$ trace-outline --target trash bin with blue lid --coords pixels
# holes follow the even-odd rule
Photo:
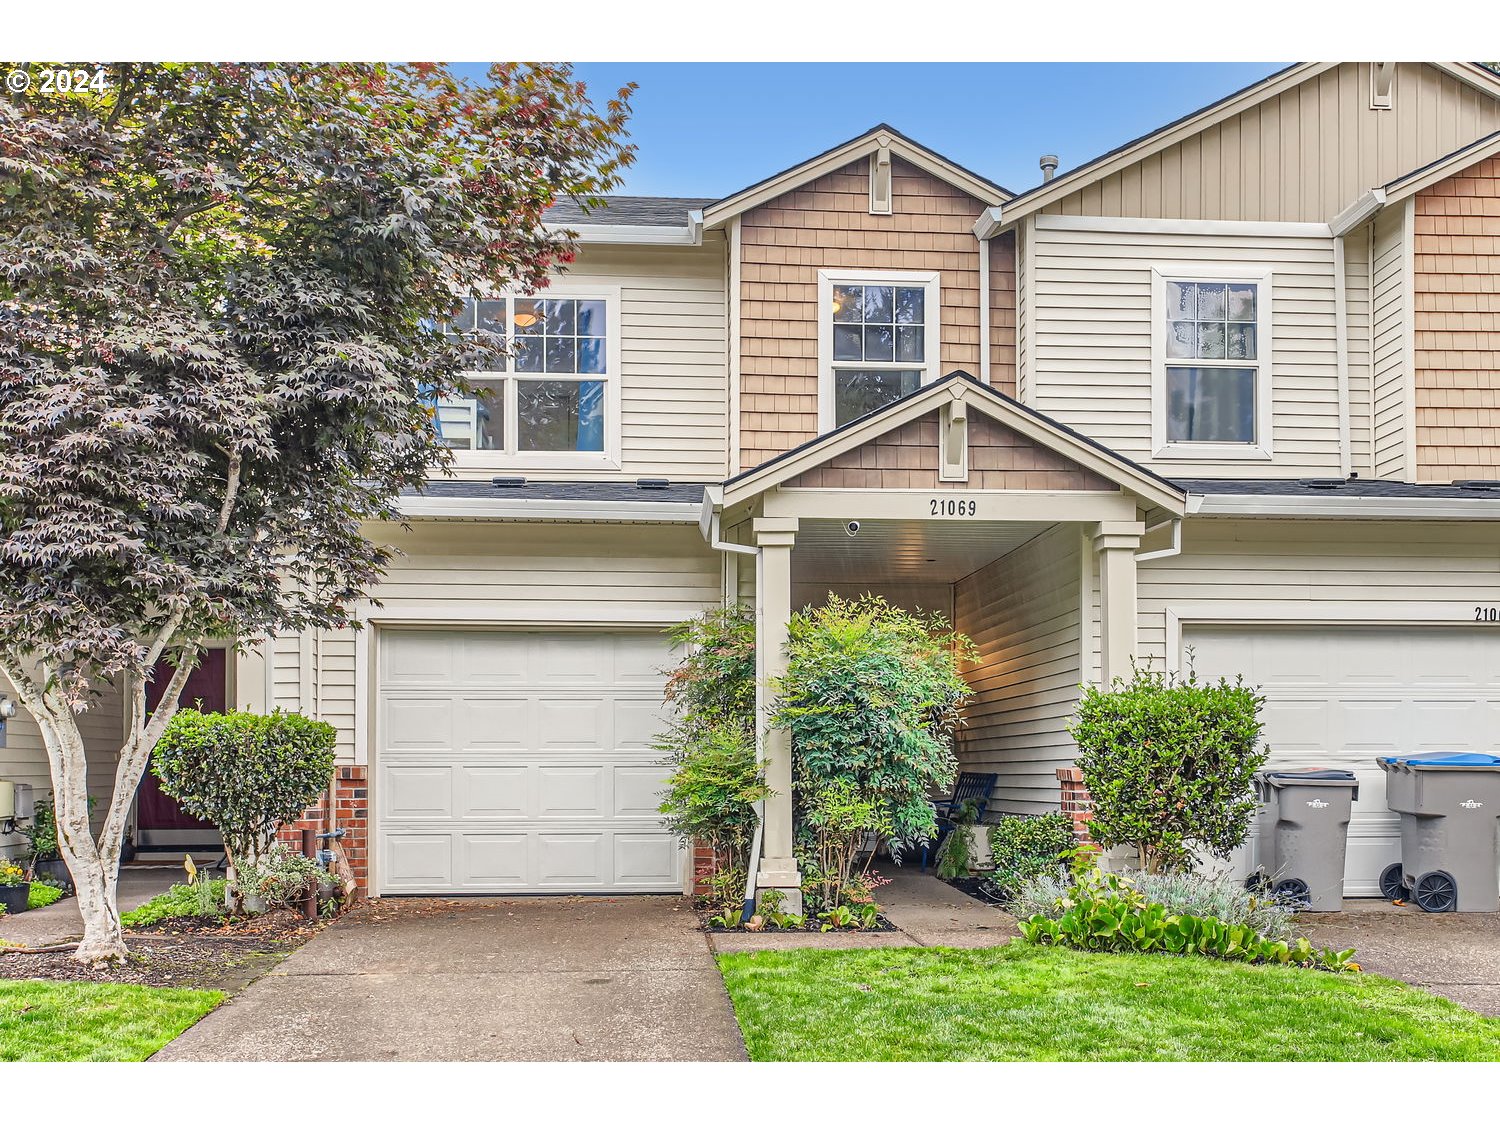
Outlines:
[[[1500,755],[1469,752],[1442,752],[1377,758],[1386,776],[1387,806],[1400,817],[1401,861],[1386,868],[1380,876],[1381,891],[1389,898],[1410,900],[1427,912],[1494,912],[1500,909],[1500,875],[1497,871],[1497,832],[1500,821]]]
[[[1306,911],[1336,911],[1342,909],[1347,832],[1353,802],[1359,796],[1356,775],[1348,770],[1315,768],[1299,770],[1261,770],[1255,777],[1256,790],[1262,804],[1259,820],[1260,865],[1263,870],[1250,878],[1249,885],[1271,891],[1276,897]]]

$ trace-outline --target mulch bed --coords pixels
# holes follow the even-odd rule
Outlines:
[[[822,933],[823,922],[815,917],[809,918],[804,927],[783,929],[768,927],[754,931],[748,930],[744,925],[728,928],[711,924],[711,920],[718,915],[714,912],[700,909],[696,911],[702,930],[714,933],[743,933],[752,932],[764,935],[811,933]],[[874,925],[860,928],[846,928],[828,932],[833,933],[852,933],[859,932],[868,933],[897,931],[897,927],[881,914]]]
[[[0,952],[0,978],[130,983],[158,986],[215,989],[234,992],[268,971],[327,924],[324,920],[309,921],[296,911],[280,910],[251,918],[228,920],[177,918],[126,931],[130,957],[123,966],[94,970],[77,963],[68,952],[25,954]]]
[[[999,909],[1004,909],[985,889],[989,886],[988,880],[981,877],[965,877],[953,879],[942,880],[959,891],[989,906]]]

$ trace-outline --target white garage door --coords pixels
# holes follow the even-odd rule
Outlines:
[[[1259,685],[1267,700],[1263,715],[1271,765],[1287,768],[1327,766],[1355,771],[1361,793],[1351,820],[1345,892],[1357,896],[1378,895],[1378,875],[1384,866],[1400,858],[1396,816],[1386,810],[1383,774],[1375,763],[1376,756],[1454,750],[1500,752],[1500,630],[1462,627],[1370,626],[1251,627],[1238,625],[1184,628],[1183,644],[1195,650],[1197,672],[1213,677],[1243,673],[1248,684]]]
[[[387,630],[379,636],[377,791],[378,884],[384,893],[486,893],[681,892],[683,867],[678,844],[662,827],[657,811],[666,772],[650,743],[663,726],[661,669],[669,660],[666,642],[659,632],[532,632],[489,630]]]

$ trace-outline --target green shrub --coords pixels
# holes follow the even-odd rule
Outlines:
[[[1132,952],[1206,956],[1224,960],[1287,965],[1341,972],[1359,970],[1352,950],[1318,949],[1304,937],[1289,941],[1262,936],[1252,925],[1209,917],[1171,912],[1163,903],[1150,901],[1125,878],[1080,865],[1066,894],[1058,902],[1054,918],[1040,912],[1019,923],[1020,934],[1029,942],[1099,952]]]
[[[194,883],[176,885],[133,910],[122,914],[121,919],[124,925],[134,927],[148,926],[169,918],[186,917],[214,917],[222,915],[226,886],[225,879],[206,879],[200,874]]]
[[[33,861],[51,861],[61,858],[57,837],[54,803],[48,797],[35,800],[31,826],[21,830],[30,842]]]
[[[951,813],[953,828],[944,839],[935,859],[935,870],[938,877],[944,879],[955,879],[967,877],[973,864],[971,827],[977,823],[979,816],[979,803],[968,799]]]
[[[239,895],[235,872],[257,868],[265,855],[278,825],[297,818],[325,791],[334,767],[335,729],[329,724],[278,710],[266,715],[236,711],[218,715],[186,710],[178,712],[168,725],[153,754],[153,765],[164,792],[178,800],[187,813],[206,819],[221,831],[229,859],[232,891]]]
[[[1063,813],[1053,812],[1035,816],[1005,816],[989,830],[989,843],[995,869],[986,876],[992,892],[1003,901],[1013,900],[1022,885],[1040,875],[1058,873],[1076,844],[1071,823]]]
[[[805,842],[798,855],[805,909],[810,913],[851,904],[849,894],[859,894],[861,872],[855,871],[861,843],[867,833],[888,834],[889,825],[883,818],[881,806],[851,778],[824,781],[815,788],[801,793],[802,826]]]
[[[793,614],[789,622],[786,673],[777,685],[771,721],[791,731],[796,790],[804,802],[834,782],[853,782],[860,800],[874,803],[881,830],[902,845],[915,846],[931,839],[936,828],[927,793],[950,786],[956,769],[951,737],[960,721],[960,706],[972,692],[958,671],[959,661],[974,658],[973,644],[939,615],[912,614],[871,595],[851,602],[831,595],[825,605]]]
[[[1125,844],[1136,849],[1145,872],[1191,869],[1195,845],[1223,859],[1245,839],[1256,804],[1251,789],[1252,777],[1267,757],[1259,715],[1264,699],[1241,681],[1200,682],[1190,669],[1186,679],[1137,666],[1132,681],[1117,680],[1108,691],[1092,685],[1086,688],[1070,732],[1080,748],[1076,760],[1092,799],[1091,836],[1104,848]]]
[[[1169,913],[1212,917],[1228,923],[1248,925],[1264,938],[1287,939],[1292,935],[1294,907],[1271,898],[1260,897],[1246,889],[1240,880],[1228,875],[1205,875],[1193,872],[1166,872],[1154,874],[1143,872],[1129,876],[1132,887],[1150,902],[1161,904]]]
[[[28,908],[33,910],[48,906],[60,900],[63,896],[62,891],[54,886],[34,881],[30,886],[28,894]]]
[[[254,894],[263,900],[268,908],[300,906],[310,890],[315,889],[324,876],[323,869],[312,859],[293,851],[284,844],[276,843],[253,871],[241,876],[241,885],[245,892]]]
[[[674,714],[666,731],[654,744],[672,768],[660,808],[668,829],[688,843],[701,840],[714,850],[714,867],[704,875],[715,885],[714,903],[742,902],[749,845],[759,818],[757,803],[769,795],[755,751],[755,651],[753,614],[739,606],[711,610],[670,629],[673,644],[684,649],[683,657],[669,675],[663,696]]]

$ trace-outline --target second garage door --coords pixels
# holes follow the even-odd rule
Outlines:
[[[1247,682],[1260,687],[1267,700],[1263,715],[1271,765],[1284,768],[1327,766],[1354,770],[1361,792],[1350,824],[1346,892],[1356,896],[1377,895],[1380,869],[1399,858],[1397,819],[1386,808],[1383,775],[1374,760],[1381,755],[1451,750],[1500,751],[1500,633],[1490,628],[1395,626],[1223,626],[1185,628],[1183,646],[1195,651],[1199,676],[1244,675]]]
[[[486,893],[681,892],[683,867],[679,845],[661,824],[657,809],[666,772],[650,744],[663,728],[662,668],[670,659],[664,638],[656,631],[391,630],[378,637],[377,812],[378,885],[385,894]]]

